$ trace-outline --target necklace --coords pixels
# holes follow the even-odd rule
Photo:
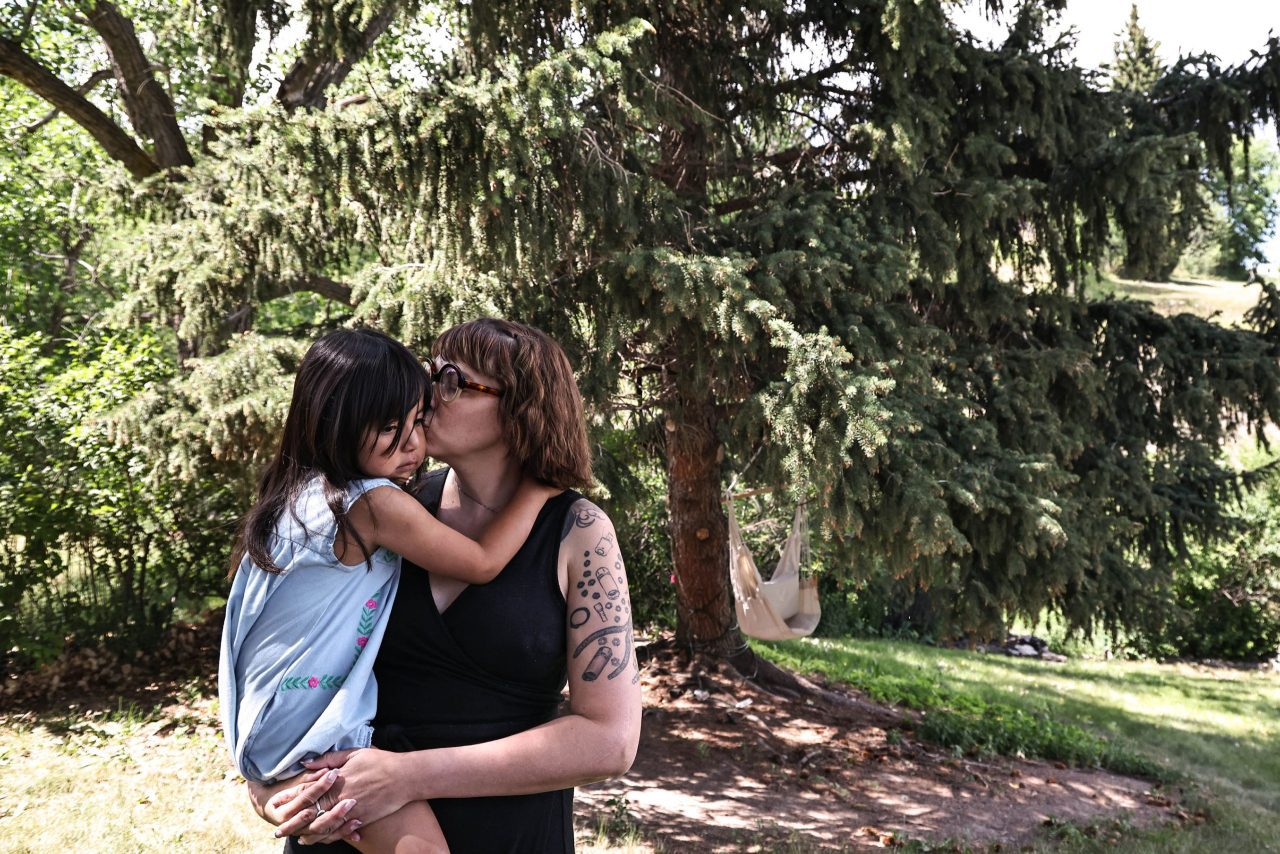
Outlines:
[[[455,483],[460,493],[474,503],[496,515],[499,511],[476,498],[464,489],[460,480],[455,478]]]

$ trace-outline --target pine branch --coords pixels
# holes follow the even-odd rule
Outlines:
[[[84,83],[75,88],[75,92],[82,96],[86,95],[98,84],[113,77],[113,72],[109,69],[100,69],[92,74]],[[26,128],[26,133],[30,134],[35,132],[58,116],[62,111],[56,107],[38,121]]]
[[[379,37],[383,34],[400,10],[402,0],[389,0],[380,12],[370,22],[359,38],[356,48],[341,56],[331,47],[323,50],[315,36],[283,80],[277,91],[277,98],[284,107],[291,111],[301,107],[321,109],[325,106],[325,93],[329,88],[342,82],[350,72],[355,63],[365,56]]]
[[[172,101],[152,72],[152,68],[143,51],[132,22],[107,0],[99,0],[88,12],[89,23],[102,39],[112,63],[130,119],[136,131],[154,142],[157,162],[163,167],[190,166],[193,160],[177,121],[175,108]]]
[[[0,37],[0,73],[18,82],[68,116],[92,135],[109,156],[123,164],[135,178],[142,179],[157,173],[161,168],[137,143],[134,139],[98,108],[24,51],[16,42]]]
[[[351,286],[322,275],[312,274],[279,282],[278,287],[271,292],[262,295],[263,302],[300,291],[311,292],[349,305],[352,301],[352,291]]]

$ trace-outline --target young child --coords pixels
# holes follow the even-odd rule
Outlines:
[[[331,750],[370,746],[377,689],[371,669],[397,588],[401,555],[431,572],[481,585],[493,579],[516,553],[529,534],[542,505],[556,491],[526,479],[508,505],[476,542],[444,526],[396,484],[411,481],[424,461],[424,411],[431,399],[431,379],[423,365],[400,343],[379,332],[364,329],[335,331],[314,342],[299,368],[279,450],[260,480],[257,502],[244,519],[235,550],[235,574],[227,605],[219,670],[220,707],[225,733],[236,766],[246,779],[268,784],[303,771],[302,760]],[[448,851],[429,805],[419,801],[361,830],[360,851]]]

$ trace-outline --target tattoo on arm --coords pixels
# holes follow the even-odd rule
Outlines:
[[[586,681],[595,681],[608,665],[614,668],[607,674],[607,678],[612,680],[624,671],[630,662],[631,650],[631,625],[629,620],[625,624],[605,627],[594,632],[581,642],[574,650],[573,657],[576,661],[589,646],[595,645],[594,653],[588,661],[581,676]],[[610,634],[621,636],[611,638]]]
[[[569,615],[569,626],[574,629],[600,625],[576,646],[572,654],[574,661],[585,658],[581,679],[595,682],[603,673],[609,681],[623,673],[632,661],[632,627],[629,598],[626,594],[622,562],[616,553],[616,534],[611,530],[605,530],[594,546],[581,552],[580,565],[570,596],[574,606]],[[588,503],[584,502],[567,514],[562,540],[575,528],[588,528],[605,518],[603,513]]]
[[[601,519],[605,518],[603,513],[587,501],[578,501],[566,515],[562,530],[561,539],[562,543],[575,528],[589,528]]]

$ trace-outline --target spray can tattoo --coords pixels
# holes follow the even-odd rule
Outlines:
[[[582,675],[583,681],[595,681],[609,662],[612,656],[609,648],[607,644],[599,647],[590,661]]]
[[[614,540],[612,534],[604,534],[599,540],[594,550],[597,555],[602,556],[606,555],[610,549],[614,546]]]

